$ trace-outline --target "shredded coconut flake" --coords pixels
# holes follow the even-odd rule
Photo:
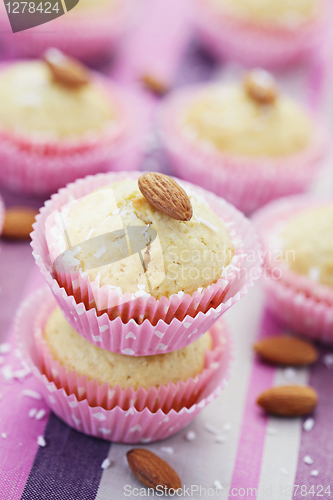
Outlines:
[[[329,369],[333,368],[333,354],[331,353],[327,354],[325,354],[322,359],[322,361],[328,369]]]
[[[95,257],[99,260],[102,255],[106,253],[107,249],[105,246],[106,245],[102,245],[101,247],[95,255],[94,253],[94,257]]]
[[[308,432],[312,430],[314,426],[315,422],[313,418],[308,418],[304,423],[303,425],[303,429]]]
[[[94,232],[95,232],[96,229],[95,228],[91,228],[88,233],[87,238],[86,236],[86,240],[89,240]]]
[[[174,449],[171,447],[161,447],[161,451],[170,455],[174,454]]]
[[[37,419],[35,420],[39,420],[43,419],[46,414],[46,411],[43,409],[39,410],[36,414],[35,418]]]
[[[108,469],[111,465],[111,460],[110,462],[109,458],[105,458],[107,459],[104,459],[101,465],[101,468],[104,470]]]
[[[2,374],[5,381],[12,381],[12,380],[14,377],[12,369],[13,368],[9,365],[7,365],[2,368]]]
[[[0,346],[0,354],[6,354],[10,352],[11,350],[11,345],[8,343],[1,343]]]
[[[27,389],[26,389],[22,391],[22,396],[26,396],[34,399],[41,400],[42,398],[42,396],[37,392],[33,390]]]
[[[196,433],[193,431],[188,431],[185,435],[185,439],[190,442],[195,440],[196,438]]]
[[[221,434],[220,433],[220,430],[216,428],[210,424],[206,422],[204,426],[206,430],[212,434],[217,435]]]
[[[219,480],[215,480],[214,483],[213,483],[216,490],[221,490],[223,489],[222,485]]]
[[[46,442],[43,436],[38,436],[37,440],[37,444],[41,447],[45,447],[46,446]]]
[[[204,225],[213,231],[217,233],[218,231],[219,233],[219,229],[215,226],[205,219],[201,217],[197,216],[194,213],[194,218],[199,224],[203,224]]]
[[[31,408],[28,413],[28,415],[30,418],[34,418],[36,414],[37,410],[36,408]]]

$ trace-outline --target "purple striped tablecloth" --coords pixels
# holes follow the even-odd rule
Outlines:
[[[258,284],[252,291],[226,314],[235,342],[235,359],[231,381],[224,393],[215,401],[185,430],[165,441],[146,446],[170,462],[178,472],[184,485],[183,494],[184,498],[277,499],[328,498],[333,494],[333,400],[332,396],[333,368],[322,361],[330,350],[322,348],[320,360],[310,369],[284,370],[262,364],[254,357],[251,347],[255,339],[279,333],[279,329],[264,308],[261,288]],[[131,474],[125,462],[126,453],[131,446],[109,443],[83,435],[68,427],[52,414],[37,392],[33,377],[27,376],[21,380],[11,377],[22,375],[24,369],[13,339],[13,317],[20,302],[37,288],[45,284],[34,263],[28,243],[10,243],[0,239],[0,332],[1,346],[0,369],[0,500],[93,500],[115,500],[143,496],[141,486]],[[172,27],[176,46],[162,40],[152,45],[151,36],[156,41],[160,22],[162,34],[168,33],[165,23],[173,18],[164,14],[172,9],[174,16],[186,16],[186,0],[147,0],[141,23],[125,41],[111,71],[112,76],[124,85],[130,86],[146,100],[148,113],[153,112],[156,100],[138,88],[137,82],[142,72],[147,72],[158,54],[164,54],[155,70],[178,85],[190,82],[234,76],[240,69],[232,65],[221,67],[203,55],[192,44],[181,64],[177,56],[184,52],[185,43],[186,19],[178,20]],[[309,383],[318,391],[320,403],[314,415],[304,425],[304,419],[282,419],[265,416],[255,405],[257,394],[274,384]],[[323,67],[314,64],[313,68],[300,68],[295,72],[279,75],[285,87],[309,100],[314,109],[320,105],[317,91],[323,88]],[[146,159],[146,169],[167,169],[155,142]],[[313,189],[321,193],[332,191],[332,176],[327,173]],[[7,205],[27,203],[40,206],[41,200],[25,200],[3,192]],[[195,439],[190,441],[185,438],[189,429],[195,433]],[[111,466],[105,470],[100,466],[108,456]],[[42,435],[46,446],[38,445]],[[152,54],[146,57],[149,46]],[[324,112],[330,117],[327,105]]]

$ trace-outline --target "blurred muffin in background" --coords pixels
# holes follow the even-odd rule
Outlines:
[[[318,48],[328,34],[329,24],[328,20],[329,6],[327,0],[280,0],[195,0],[197,4],[197,23],[199,35],[209,48],[220,57],[224,58],[233,59],[245,64],[266,67],[286,65],[309,54],[311,50]]]
[[[4,44],[8,43],[8,51],[15,56],[39,57],[47,48],[54,47],[69,55],[85,61],[94,62],[104,58],[112,52],[120,38],[129,28],[134,19],[135,13],[135,2],[131,0],[80,0],[76,6],[65,14],[51,21],[52,25],[48,23],[14,34],[16,36],[4,37]],[[9,28],[9,24],[5,12],[0,26],[2,29]]]
[[[254,223],[259,233],[264,252],[265,281],[264,279],[266,304],[277,319],[286,326],[301,334],[316,340],[333,343],[333,237],[332,233],[333,221],[333,199],[321,200],[305,195],[280,199],[268,205],[254,215]]]
[[[50,193],[69,182],[85,175],[112,169],[116,155],[132,141],[134,123],[133,106],[118,87],[107,79],[89,71],[76,60],[68,58],[55,49],[50,49],[45,55],[44,60],[12,63],[4,67],[0,73],[0,157],[1,164],[0,182],[10,189],[37,194]],[[122,167],[126,169],[125,158]]]
[[[289,220],[281,232],[281,238],[283,242],[283,253],[282,258],[291,271],[301,276],[307,277],[314,282],[333,288],[333,204],[303,210],[298,213]]]
[[[164,105],[161,114],[162,135],[174,172],[181,178],[190,179],[223,197],[245,212],[249,213],[276,197],[304,191],[312,181],[317,172],[319,163],[325,151],[325,143],[322,130],[305,108],[287,95],[279,90],[274,78],[264,70],[253,70],[245,75],[243,81],[233,84],[207,84],[177,91]]]

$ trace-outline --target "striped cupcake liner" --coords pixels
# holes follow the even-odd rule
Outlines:
[[[233,358],[232,349],[230,338],[223,322],[219,322],[214,328],[217,337],[222,332],[226,341],[223,347],[223,353],[219,359],[218,367],[215,367],[213,375],[207,382],[196,402],[187,407],[183,406],[177,411],[173,409],[166,412],[161,409],[153,412],[147,407],[137,410],[140,406],[139,401],[125,409],[119,406],[108,409],[101,406],[91,406],[87,398],[79,399],[74,393],[68,394],[64,388],[60,388],[43,373],[34,334],[36,326],[36,319],[40,313],[40,305],[44,302],[45,289],[40,289],[30,296],[21,306],[16,317],[15,332],[18,345],[22,352],[23,356],[39,383],[39,389],[53,412],[70,426],[83,433],[115,442],[128,443],[145,443],[165,439],[178,432],[186,426],[212,401],[219,395],[227,385],[230,374],[231,362]]]
[[[324,200],[302,195],[279,200],[262,209],[254,216],[253,221],[260,235],[263,247],[265,272],[263,281],[266,293],[265,297],[267,306],[281,324],[311,339],[328,343],[333,343],[333,290],[304,276],[298,275],[291,270],[282,262],[277,261],[275,257],[276,253],[279,249],[275,247],[276,234],[287,221],[299,211],[313,207],[322,206],[327,203],[333,204],[333,200]]]

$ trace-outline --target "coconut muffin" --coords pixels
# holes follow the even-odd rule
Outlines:
[[[100,386],[105,382],[111,387],[120,386],[123,390],[129,386],[136,390],[142,387],[147,390],[151,387],[167,386],[169,382],[176,384],[179,380],[185,381],[189,378],[193,378],[204,370],[206,351],[212,349],[212,339],[210,333],[206,333],[197,340],[185,348],[165,354],[149,356],[127,356],[110,352],[96,346],[87,341],[72,328],[63,315],[60,308],[56,308],[49,317],[46,323],[44,331],[44,339],[54,359],[59,361],[61,365],[66,367],[68,371],[76,371],[78,376],[85,375],[91,380],[96,380]]]
[[[63,14],[59,11],[59,17],[52,20],[52,30],[43,24],[30,29],[17,32],[15,37],[4,37],[3,41],[10,54],[15,57],[40,57],[47,48],[53,47],[81,60],[93,62],[101,62],[115,50],[119,41],[129,28],[135,15],[136,6],[134,0],[80,0],[74,7]],[[0,6],[0,27],[9,34],[11,31],[5,8]],[[64,7],[66,2],[62,2]]]
[[[283,198],[265,206],[254,215],[253,222],[260,235],[264,256],[265,277],[264,281],[266,306],[283,326],[311,339],[331,344],[333,340],[333,238],[332,234],[333,214],[333,204],[331,200],[322,200],[306,195]]]
[[[229,155],[255,158],[266,157],[276,158],[295,154],[305,149],[311,140],[312,122],[308,112],[300,105],[288,96],[277,91],[271,102],[263,102],[251,95],[245,82],[232,85],[210,85],[196,96],[183,112],[181,119],[181,125],[185,135],[199,146],[216,150]],[[252,78],[258,81],[264,80],[264,85],[275,85],[268,73],[261,71],[252,72]]]
[[[61,217],[51,218],[46,222],[46,237],[51,259],[57,273],[78,271],[88,275],[90,282],[97,281],[99,287],[106,285],[119,291],[120,295],[127,292],[136,297],[149,294],[156,299],[163,297],[169,297],[180,292],[190,294],[219,280],[233,257],[233,248],[228,232],[220,218],[210,209],[205,200],[193,192],[188,192],[194,214],[190,221],[182,221],[176,220],[154,208],[140,192],[137,181],[125,180],[99,190],[62,208]],[[128,241],[131,229],[135,231],[135,235]],[[67,234],[62,230],[66,227]]]
[[[318,207],[314,207],[307,209],[301,211],[287,221],[280,234],[283,247],[283,261],[287,263],[290,270],[302,276],[307,277],[311,280],[326,286],[333,288],[333,236],[332,232],[333,224],[333,205],[325,205]]]
[[[329,6],[327,0],[299,0],[291,2],[287,0],[276,2],[272,0],[209,0],[195,0],[197,8],[196,21],[199,36],[204,44],[219,57],[237,61],[248,66],[270,68],[288,65],[309,56],[310,52],[324,44],[329,28]]]
[[[0,103],[0,183],[9,190],[42,196],[52,193],[76,179],[100,172],[123,169],[132,171],[140,160],[142,154],[139,146],[143,134],[139,131],[140,102],[108,78],[91,71],[75,59],[69,57],[56,49],[48,49],[41,60],[18,62],[13,62],[3,67],[0,72],[0,91],[2,97]]]
[[[54,80],[52,73],[45,62],[41,61],[17,62],[0,72],[0,92],[2,97],[0,101],[0,130],[5,133],[28,138],[36,138],[40,140],[65,140],[82,139],[92,134],[101,134],[115,127],[117,120],[117,110],[115,104],[105,88],[92,80],[80,86],[72,87]],[[62,57],[61,53],[57,53],[58,57]]]
[[[264,70],[256,69],[244,74],[242,79],[231,83],[212,83],[188,86],[176,91],[161,105],[160,120],[160,132],[169,160],[172,174],[210,190],[224,198],[245,213],[249,214],[276,198],[306,191],[316,178],[323,164],[322,160],[327,153],[328,133],[319,121],[315,119],[306,107],[279,89],[278,84],[272,75]]]

